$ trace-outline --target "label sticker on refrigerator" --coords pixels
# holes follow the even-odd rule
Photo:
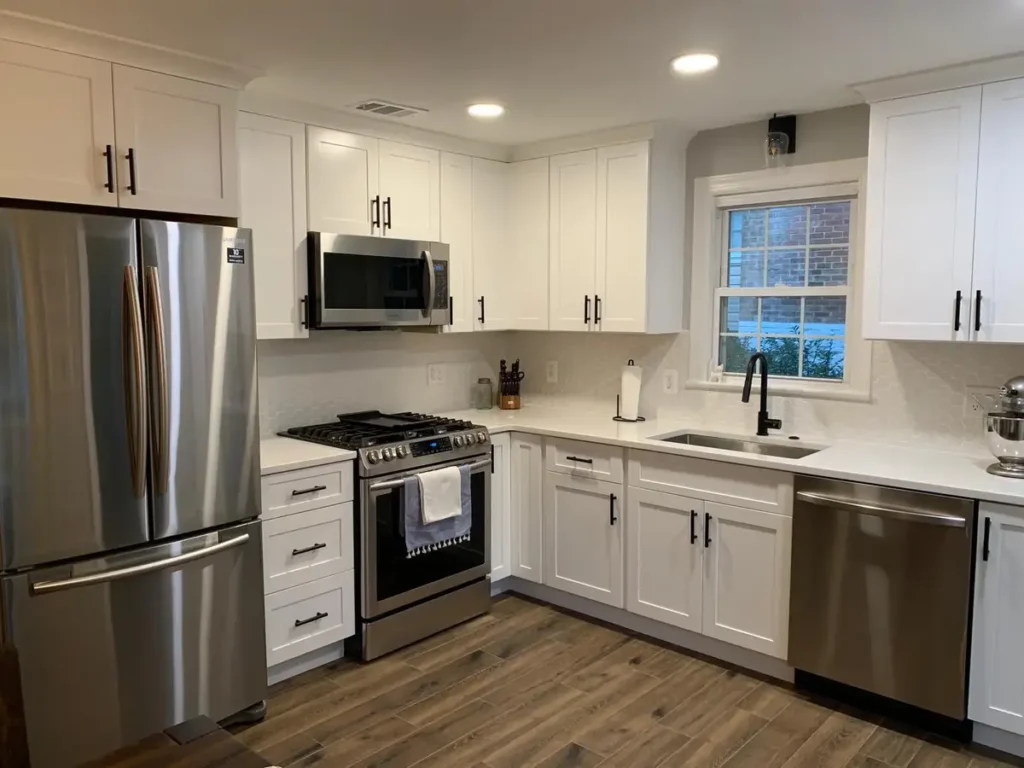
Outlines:
[[[230,264],[245,264],[245,252],[243,247],[232,247],[230,246],[226,248],[227,262]]]

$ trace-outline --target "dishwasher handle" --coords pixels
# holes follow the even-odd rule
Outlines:
[[[796,500],[819,506],[833,508],[860,514],[864,514],[916,523],[948,527],[963,528],[967,525],[966,517],[934,512],[912,510],[893,507],[886,507],[854,500],[823,495],[800,490],[796,495]]]

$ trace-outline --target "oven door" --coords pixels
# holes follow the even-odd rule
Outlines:
[[[448,246],[438,243],[310,232],[309,243],[311,293],[313,297],[312,325],[317,328],[443,325],[449,321]]]
[[[363,482],[361,503],[362,615],[364,619],[372,619],[486,576],[490,568],[490,516],[491,460],[486,456],[473,461],[450,462],[433,466],[428,469],[467,464],[471,465],[472,524],[469,541],[408,558],[401,523],[404,513],[404,478],[418,474],[414,471]]]

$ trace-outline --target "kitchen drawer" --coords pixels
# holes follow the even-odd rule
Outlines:
[[[276,517],[328,506],[353,500],[354,467],[352,460],[310,468],[268,475],[262,478],[262,515],[265,520]]]
[[[712,461],[653,452],[630,451],[628,486],[685,496],[788,516],[792,515],[793,493],[793,476],[788,473],[717,461]]]
[[[352,636],[355,631],[355,602],[354,570],[346,572],[274,593],[266,598],[266,631],[267,665],[271,667]]]
[[[353,549],[353,501],[271,519],[263,523],[263,562],[265,594],[269,594],[354,568]]]
[[[549,438],[545,444],[545,467],[549,471],[617,483],[621,483],[623,479],[623,449],[602,444]]]

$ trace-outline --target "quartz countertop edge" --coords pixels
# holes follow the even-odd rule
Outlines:
[[[526,407],[518,411],[468,410],[443,414],[450,417],[464,419],[487,428],[491,433],[518,432],[550,437],[610,444],[627,448],[783,471],[796,474],[852,481],[1019,506],[1024,506],[1024,481],[990,475],[985,470],[996,458],[982,453],[948,453],[908,446],[843,440],[810,440],[792,441],[784,437],[759,438],[697,424],[680,418],[659,418],[637,423],[614,422],[610,416],[575,410],[571,407]],[[686,431],[717,434],[789,445],[825,446],[822,450],[802,459],[788,459],[665,442],[656,438]]]
[[[261,475],[265,476],[278,473],[303,469],[355,459],[357,454],[353,451],[334,448],[291,438],[277,436],[260,440]]]

